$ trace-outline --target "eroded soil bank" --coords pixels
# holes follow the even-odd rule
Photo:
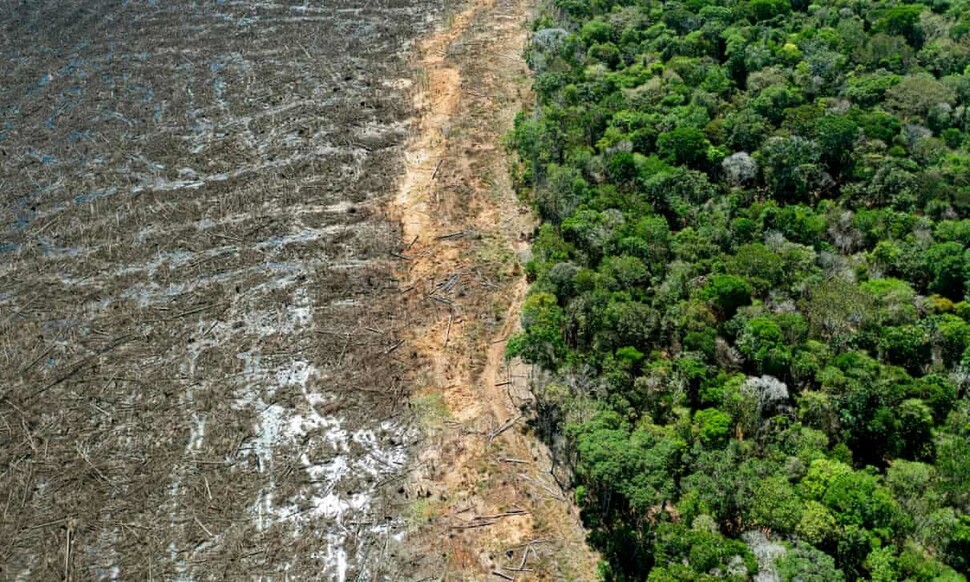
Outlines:
[[[405,491],[409,501],[404,578],[487,579],[594,579],[596,556],[588,549],[576,510],[552,476],[548,450],[524,429],[529,413],[528,367],[506,365],[503,355],[506,340],[517,329],[520,309],[527,286],[520,266],[534,225],[529,210],[516,199],[502,142],[516,114],[529,99],[530,78],[523,56],[533,4],[530,0],[469,0],[438,32],[421,43],[417,64],[416,104],[421,112],[418,129],[407,150],[407,171],[390,212],[401,220],[405,249],[401,257],[401,293],[415,326],[407,331],[400,355],[411,362],[412,402],[423,422],[423,435]]]

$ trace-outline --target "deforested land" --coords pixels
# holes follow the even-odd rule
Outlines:
[[[504,357],[506,345],[519,329],[534,217],[513,186],[505,137],[534,97],[525,55],[535,4],[529,0],[473,0],[455,3],[345,0],[335,3],[29,2],[0,6],[0,423],[0,579],[224,580],[594,579],[599,556],[589,548],[567,476],[538,437],[532,383],[541,370]]]
[[[393,357],[409,315],[392,300],[398,288],[392,254],[400,250],[400,227],[379,210],[403,170],[402,149],[409,136],[414,82],[408,60],[415,38],[431,29],[440,15],[440,2],[386,0],[288,3],[156,1],[94,2],[73,0],[0,3],[0,578],[34,580],[342,579],[393,576],[395,545],[405,530],[401,480],[416,429],[408,410],[402,360]]]

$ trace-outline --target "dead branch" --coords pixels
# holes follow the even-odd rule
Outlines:
[[[448,299],[439,297],[433,294],[430,294],[425,296],[429,298],[440,303],[446,304],[449,305],[453,305],[453,301],[452,301]]]
[[[445,347],[447,347],[450,336],[450,332],[451,330],[454,317],[454,312],[450,313],[443,345]]]
[[[458,231],[460,232],[455,232],[444,235],[437,236],[435,240],[448,240],[460,238],[464,237],[469,235],[469,231]]]
[[[500,519],[506,517],[513,516],[522,515],[530,513],[529,511],[522,509],[514,509],[508,511],[496,514],[490,515],[484,515],[476,516],[472,519],[479,520],[495,520]]]
[[[510,428],[523,416],[518,415],[506,421],[495,430],[489,433],[488,440],[490,445],[494,439]]]
[[[392,346],[385,351],[384,354],[389,354],[393,352],[403,345],[405,343],[405,339],[401,339]]]

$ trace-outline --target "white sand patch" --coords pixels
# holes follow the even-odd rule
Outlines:
[[[254,437],[245,453],[255,458],[258,470],[267,476],[268,484],[251,508],[258,530],[265,531],[274,526],[286,525],[294,536],[325,532],[327,549],[320,556],[331,579],[345,580],[349,568],[348,542],[356,541],[361,529],[351,523],[372,511],[378,483],[383,479],[400,471],[406,463],[406,429],[388,420],[372,428],[348,429],[342,416],[320,412],[336,399],[333,395],[309,388],[315,380],[323,380],[319,371],[308,361],[297,359],[270,367],[259,352],[248,352],[237,355],[243,362],[247,387],[238,395],[237,406],[254,410],[257,419],[253,429]],[[286,499],[277,498],[274,465],[277,454],[301,445],[305,448],[299,457],[299,463],[306,473],[307,481],[296,494]],[[311,325],[313,309],[305,289],[294,290],[292,303],[274,329],[298,330]],[[295,387],[302,393],[302,400],[288,406],[272,402],[275,394]],[[373,534],[389,535],[390,523],[363,529]]]
[[[186,454],[196,453],[202,450],[202,448],[205,432],[206,419],[205,415],[196,412],[193,416],[195,424],[191,427],[191,432],[186,450]]]

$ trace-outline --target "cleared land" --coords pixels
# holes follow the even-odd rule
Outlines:
[[[405,349],[397,349],[410,314],[399,306],[392,253],[400,250],[400,227],[377,211],[400,173],[411,112],[407,50],[440,9],[436,0],[330,0],[323,5],[240,2],[104,2],[51,0],[0,4],[0,579],[235,579],[262,575],[324,578],[392,576],[407,505],[400,482],[416,430],[406,399]]]
[[[422,40],[415,65],[423,81],[415,99],[421,115],[417,133],[407,149],[407,171],[391,210],[402,221],[407,260],[402,263],[402,296],[414,317],[403,338],[420,365],[409,367],[408,380],[414,387],[413,401],[421,414],[424,438],[415,454],[405,491],[411,503],[408,513],[411,526],[401,573],[407,579],[480,580],[595,580],[597,556],[587,547],[577,511],[555,477],[548,449],[527,430],[535,414],[529,386],[531,369],[504,362],[505,342],[516,329],[527,284],[519,262],[527,256],[534,222],[530,211],[516,198],[502,141],[515,116],[531,98],[529,72],[522,58],[534,3],[529,0],[469,0],[439,31]]]

